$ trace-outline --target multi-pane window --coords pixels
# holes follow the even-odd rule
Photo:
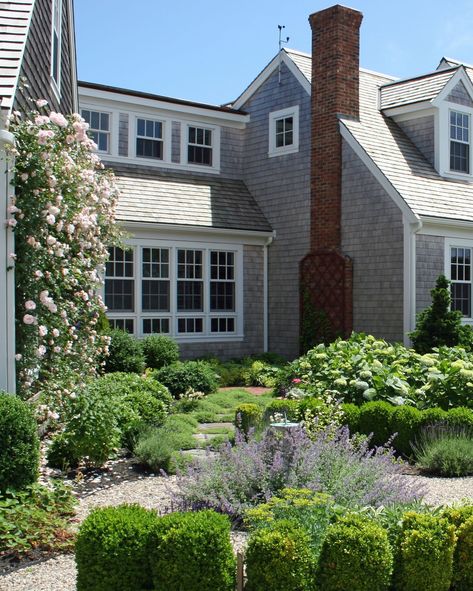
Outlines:
[[[188,311],[203,311],[203,252],[200,250],[178,249],[177,254],[177,309],[179,312]]]
[[[163,147],[164,143],[163,136],[163,122],[159,121],[137,118],[136,156],[163,160]]]
[[[279,148],[289,146],[293,144],[293,128],[294,120],[292,116],[283,118],[276,119],[275,134],[275,142],[276,148]]]
[[[53,0],[52,5],[52,28],[51,51],[51,75],[57,87],[60,87],[61,63],[61,47],[62,13],[62,0]]]
[[[450,266],[451,288],[451,306],[452,310],[458,310],[462,312],[463,316],[471,318],[471,286],[472,276],[471,272],[472,258],[472,249],[468,247],[457,247],[455,246],[450,248]]]
[[[102,112],[84,109],[81,112],[83,118],[89,125],[89,134],[93,140],[97,145],[99,151],[108,153],[110,149],[110,114]]]
[[[169,249],[163,248],[142,248],[142,310],[149,312],[170,312],[170,291],[169,268]]]
[[[212,166],[212,130],[209,129],[192,126],[188,128],[188,163],[210,166]]]
[[[132,250],[125,250],[114,246],[110,251],[109,259],[106,264],[105,277],[105,304],[110,312],[134,312],[135,307],[134,300],[134,288],[135,284],[134,277],[134,254]]]
[[[469,130],[470,124],[470,117],[468,114],[455,111],[450,111],[450,170],[457,172],[470,173],[470,134]]]
[[[241,309],[241,294],[238,290],[238,280],[237,275],[241,274],[241,246],[232,250],[199,245],[197,249],[188,244],[159,246],[156,241],[153,245],[139,245],[126,250],[117,247],[111,248],[105,271],[105,300],[111,325],[139,335],[164,334],[179,337],[231,336],[239,333]]]

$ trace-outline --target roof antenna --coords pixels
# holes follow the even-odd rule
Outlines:
[[[282,37],[282,30],[286,28],[285,27],[284,25],[278,25],[279,35],[279,55],[278,76],[278,84],[281,84],[281,52],[283,44],[287,44],[288,43],[290,39],[288,35],[284,40]]]

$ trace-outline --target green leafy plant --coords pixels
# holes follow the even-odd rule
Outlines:
[[[417,465],[428,473],[441,476],[450,477],[467,476],[473,474],[473,428],[459,427],[446,424],[438,424],[424,429],[414,447]]]
[[[387,591],[390,587],[393,564],[393,556],[386,531],[382,527],[366,518],[359,515],[347,515],[328,528],[322,547],[317,575],[318,588],[322,591],[344,591],[348,589],[352,591]]]
[[[179,346],[172,338],[162,335],[153,334],[144,338],[142,342],[142,347],[147,368],[159,369],[164,366],[169,365],[179,360]]]
[[[471,591],[473,588],[473,516],[471,516],[461,525],[457,531],[458,540],[455,547],[453,569],[453,588],[457,591]]]
[[[77,538],[75,552],[77,571],[77,591],[83,591],[133,591],[152,588],[149,564],[149,547],[150,533],[158,518],[155,513],[137,505],[125,505],[118,507],[111,507],[96,509],[88,516],[81,526]]]
[[[16,396],[0,392],[0,494],[10,488],[15,489],[20,489],[36,481],[39,467],[39,440],[36,422],[32,409],[28,404]]]
[[[265,407],[264,412],[263,419],[266,424],[271,422],[275,415],[281,415],[287,419],[288,421],[295,422],[299,421],[301,417],[300,401],[287,399],[272,399],[270,403]]]
[[[360,407],[352,403],[346,403],[342,405],[342,410],[343,414],[342,423],[346,425],[349,429],[351,434],[354,434],[359,431]]]
[[[169,390],[173,397],[178,399],[184,394],[191,389],[194,391],[206,394],[216,391],[218,385],[217,376],[211,366],[203,361],[189,361],[187,362],[176,362],[152,373],[155,379],[166,386]]]
[[[431,289],[432,304],[418,315],[416,329],[410,334],[415,350],[420,353],[428,353],[437,347],[446,346],[450,347],[458,345],[466,346],[471,349],[473,342],[473,333],[470,327],[463,326],[461,322],[462,316],[460,311],[451,310],[451,302],[450,283],[443,274],[437,278],[435,288]]]
[[[278,520],[269,528],[259,528],[252,532],[249,539],[246,554],[247,591],[289,591],[313,591],[315,583],[315,566],[316,562],[311,547],[311,541],[308,533],[299,525],[290,520]]]
[[[452,579],[452,568],[455,543],[455,527],[447,522],[449,520],[433,515],[408,512],[403,515],[400,531],[395,544],[394,577],[394,589],[401,591],[449,591]]]
[[[394,407],[388,403],[383,401],[378,401],[374,402],[369,402],[361,406],[359,418],[359,429],[361,433],[368,435],[373,434],[371,443],[376,446],[383,445],[390,439],[393,432],[391,426],[391,418]]]
[[[128,373],[132,372],[140,374],[144,371],[145,365],[145,359],[140,341],[125,331],[119,329],[115,329],[109,332],[110,342],[108,352],[108,356],[105,362],[105,371],[109,373],[118,372],[123,372]]]
[[[302,291],[302,301],[303,305],[302,314],[300,336],[300,349],[303,354],[315,346],[321,343],[329,343],[335,339],[338,335],[334,331],[331,321],[325,311],[317,309],[312,302],[309,289],[304,287]]]
[[[74,515],[75,498],[68,489],[62,483],[53,481],[50,488],[37,484],[27,486],[24,490],[16,492],[11,490],[0,497],[0,557],[5,554],[21,557],[37,555],[40,550],[49,552],[70,550],[74,543],[74,535],[70,527],[69,519]]]
[[[257,404],[245,403],[236,407],[235,414],[235,418],[234,423],[236,428],[239,429],[247,436],[251,430],[255,430],[260,426],[262,418],[262,409]]]
[[[149,546],[150,558],[154,587],[160,589],[186,591],[233,591],[235,584],[235,562],[230,541],[230,521],[226,516],[210,511],[175,513],[161,517],[154,525]]]

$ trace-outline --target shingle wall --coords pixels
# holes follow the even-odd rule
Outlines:
[[[242,108],[249,113],[251,120],[247,127],[243,153],[243,179],[276,233],[276,237],[269,249],[269,349],[292,359],[299,354],[299,262],[309,250],[310,210],[310,166],[309,162],[310,134],[310,98],[283,63],[281,73],[281,84],[278,84],[278,73],[274,72]],[[269,112],[291,107],[299,104],[299,152],[275,157],[268,157]]]
[[[264,344],[263,293],[263,246],[245,245],[243,253],[244,280],[244,340],[240,342],[198,343],[180,344],[182,358],[192,358],[210,354],[223,359],[239,358],[248,355],[257,354],[263,352]]]
[[[461,80],[453,89],[451,93],[448,95],[447,100],[451,102],[466,106],[471,107],[473,106],[473,102],[464,85]]]
[[[120,156],[128,156],[128,141],[129,143],[128,134],[129,117],[128,113],[119,113],[119,146],[118,148]]]
[[[403,337],[403,228],[401,212],[350,147],[343,140],[342,149],[342,251],[353,259],[353,327],[355,331],[362,331],[393,341],[402,341]]]
[[[430,291],[435,285],[437,277],[445,272],[444,267],[444,248],[445,240],[442,236],[422,235],[416,235],[416,313],[420,312],[431,304],[431,300]]]
[[[435,152],[434,115],[416,118],[411,120],[397,122],[398,125],[421,152],[434,167]]]

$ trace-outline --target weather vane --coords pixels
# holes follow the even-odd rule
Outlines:
[[[279,37],[279,55],[278,76],[278,84],[281,84],[281,51],[283,44],[287,44],[288,43],[290,39],[288,35],[284,40],[282,37],[282,30],[286,28],[285,27],[284,25],[278,25]]]

